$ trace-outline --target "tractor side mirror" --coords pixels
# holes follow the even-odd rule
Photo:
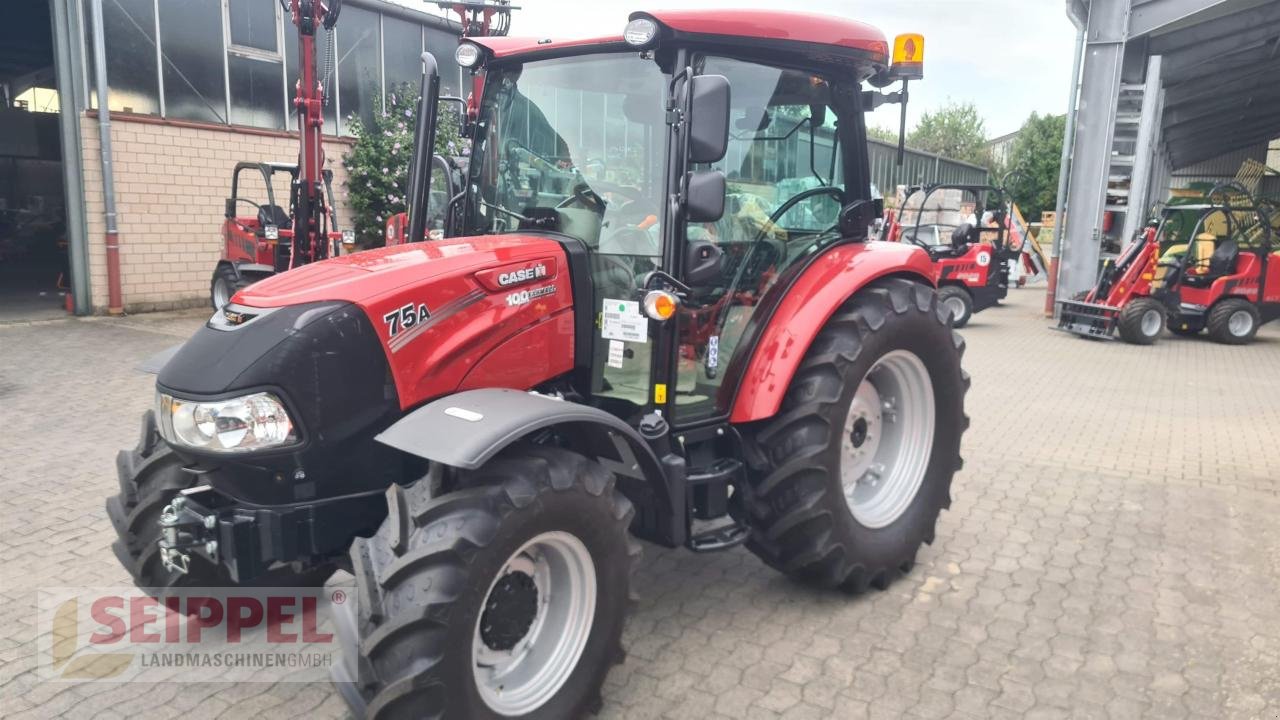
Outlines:
[[[714,163],[722,159],[726,153],[729,134],[730,82],[722,75],[699,75],[692,78],[690,83],[691,93],[688,124],[689,142],[689,163],[694,164]]]
[[[229,219],[233,219],[235,216],[236,206],[236,202],[235,198],[226,198],[224,206],[224,216]]]
[[[685,181],[685,218],[688,223],[708,223],[718,221],[724,215],[726,192],[726,179],[723,172],[716,170],[698,170],[687,173]]]
[[[723,277],[723,253],[719,246],[708,240],[696,240],[688,242],[686,251],[684,276],[687,284],[692,287],[703,287],[719,283]]]

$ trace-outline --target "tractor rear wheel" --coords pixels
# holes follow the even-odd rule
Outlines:
[[[954,331],[934,289],[899,278],[875,283],[846,302],[819,332],[791,383],[778,414],[749,434],[750,488],[747,505],[754,530],[746,546],[769,565],[803,582],[857,592],[872,586],[882,589],[912,567],[920,544],[933,542],[939,512],[950,505],[951,477],[961,468],[960,440],[969,423],[962,404],[970,381],[960,366],[965,343]]]
[[[373,538],[355,540],[351,552],[359,598],[359,612],[336,616],[344,660],[334,668],[334,679],[348,704],[369,718],[575,718],[599,707],[601,686],[611,666],[622,659],[620,637],[631,596],[629,583],[641,549],[627,532],[634,513],[631,502],[616,489],[614,476],[593,460],[560,448],[524,444],[506,450],[476,471],[460,474],[458,489],[433,498],[426,482],[388,489],[389,515]]]
[[[1241,298],[1228,298],[1219,302],[1210,310],[1206,325],[1209,336],[1213,341],[1224,344],[1241,345],[1251,342],[1256,334],[1260,325],[1260,314],[1253,304]]]
[[[184,471],[184,463],[159,436],[152,410],[143,415],[140,441],[133,450],[123,450],[118,453],[116,463],[120,492],[106,501],[106,512],[117,534],[112,550],[139,588],[224,587],[236,585],[225,570],[196,555],[191,555],[189,572],[185,574],[165,568],[160,557],[159,541],[161,532],[159,522],[162,511],[180,491],[196,486],[199,476]],[[257,586],[321,586],[334,571],[332,566],[322,566],[298,574],[286,567],[276,569],[242,584]]]
[[[938,304],[952,317],[952,327],[957,328],[963,328],[971,319],[973,312],[973,299],[969,292],[964,288],[948,285],[938,289]]]
[[[1150,345],[1156,342],[1166,324],[1166,308],[1154,298],[1140,297],[1128,302],[1120,312],[1118,320],[1118,330],[1121,337],[1125,342],[1138,345]]]

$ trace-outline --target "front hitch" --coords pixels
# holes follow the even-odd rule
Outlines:
[[[204,515],[190,508],[186,497],[178,495],[162,511],[159,523],[163,529],[159,541],[161,562],[165,569],[187,575],[189,571],[191,556],[188,551],[202,555],[212,563],[218,564],[217,516],[212,514]]]

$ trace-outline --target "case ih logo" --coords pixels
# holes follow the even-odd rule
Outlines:
[[[497,277],[498,286],[504,287],[527,282],[543,278],[547,276],[547,267],[543,264],[539,263],[537,265],[508,272],[500,273]]]
[[[83,681],[280,682],[322,682],[338,659],[339,648],[330,620],[334,608],[354,602],[349,589],[241,588],[194,588],[178,590],[153,598],[133,588],[68,588],[41,590],[39,601],[39,668],[42,679]]]

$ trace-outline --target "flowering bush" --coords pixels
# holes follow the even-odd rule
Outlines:
[[[418,92],[407,85],[388,90],[385,102],[375,100],[374,123],[369,127],[355,115],[347,121],[356,143],[343,160],[348,175],[344,196],[348,202],[359,248],[381,247],[385,242],[385,223],[388,218],[407,209],[407,191],[409,167],[413,151]],[[434,153],[452,156],[463,155],[469,150],[459,135],[458,116],[455,106],[444,104],[438,110]]]

